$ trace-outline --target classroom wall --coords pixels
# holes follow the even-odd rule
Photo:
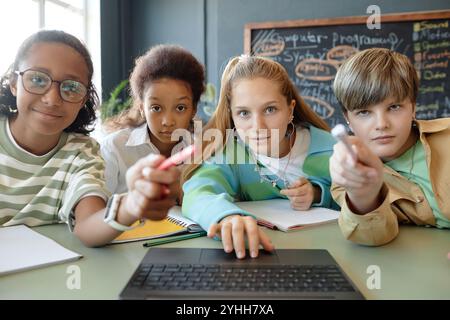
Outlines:
[[[204,34],[205,30],[204,23],[204,11],[205,5],[204,0],[166,0],[162,1],[136,0],[132,0],[131,12],[133,16],[133,30],[135,31],[132,35],[132,51],[137,54],[142,54],[152,45],[163,43],[171,43],[178,44],[189,49],[198,59],[204,62]]]
[[[192,51],[197,58],[207,66],[207,80],[219,88],[220,75],[229,57],[243,53],[243,35],[244,25],[249,22],[275,21],[280,20],[324,18],[347,16],[366,15],[366,10],[369,5],[375,4],[379,5],[382,13],[390,13],[446,9],[450,9],[450,1],[446,0],[395,0],[385,1],[363,0],[205,0],[102,0],[102,45],[103,91],[106,95],[112,86],[124,78],[131,69],[133,59],[155,43],[177,43]],[[128,35],[121,41],[126,44],[126,49],[119,49],[120,41],[112,34],[104,35],[104,29],[109,30],[125,29],[119,34]]]
[[[114,87],[119,84],[122,79],[128,78],[129,71],[131,66],[134,54],[130,52],[131,48],[129,34],[133,33],[133,27],[130,20],[129,3],[123,0],[100,0],[101,40],[102,88],[103,99],[107,98]]]
[[[134,66],[134,59],[145,52],[151,46],[162,43],[169,43],[181,45],[191,51],[201,62],[205,64],[205,42],[204,35],[205,31],[204,16],[205,0],[111,0],[101,0],[102,53],[102,66],[103,72],[102,76],[103,98],[107,97],[110,91],[123,79],[128,77]]]

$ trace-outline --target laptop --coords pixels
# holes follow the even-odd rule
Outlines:
[[[177,248],[151,248],[143,259],[119,297],[123,299],[256,299],[364,299],[361,293],[339,266],[327,250],[311,249],[277,249],[272,254],[260,249],[259,258],[254,259],[247,257],[241,260],[237,259],[233,253],[225,253],[223,249]]]

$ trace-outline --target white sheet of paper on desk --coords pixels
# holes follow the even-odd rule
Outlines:
[[[286,232],[300,229],[304,227],[331,222],[337,220],[339,215],[339,211],[332,210],[324,208],[313,207],[306,211],[298,211],[291,208],[289,200],[283,199],[273,199],[271,200],[257,201],[237,202],[236,204],[241,208],[249,212],[258,218],[259,223],[270,228],[276,227],[278,229]]]
[[[82,257],[81,255],[65,248],[54,241],[38,233],[23,225],[4,227],[0,228],[0,275],[27,270],[70,261],[76,260]]]

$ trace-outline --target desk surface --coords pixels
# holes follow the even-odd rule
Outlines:
[[[402,226],[398,237],[391,243],[381,247],[366,247],[354,244],[344,239],[339,230],[337,222],[289,233],[267,230],[268,234],[277,248],[290,249],[327,249],[358,287],[367,299],[450,299],[450,261],[446,258],[450,248],[450,231],[422,227]],[[0,299],[117,299],[120,292],[124,287],[148,249],[143,248],[141,242],[113,245],[101,248],[85,248],[75,236],[70,233],[65,225],[52,225],[33,228],[37,231],[53,239],[68,249],[81,253],[84,257],[77,261],[23,272],[0,277]],[[221,242],[205,238],[198,238],[164,245],[160,247],[192,247],[221,248]],[[367,289],[366,282],[369,276],[366,269],[371,265],[378,265],[381,271],[381,289]],[[81,288],[69,290],[66,284],[71,274],[66,272],[70,265],[78,265],[81,273]]]

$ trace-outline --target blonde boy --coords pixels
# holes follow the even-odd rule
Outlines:
[[[422,121],[415,119],[415,106],[418,90],[418,75],[407,56],[386,49],[374,48],[362,51],[351,57],[340,67],[334,82],[334,92],[343,109],[344,115],[350,128],[355,135],[349,138],[358,157],[354,162],[342,143],[335,144],[333,155],[330,159],[330,173],[333,181],[332,192],[333,197],[342,208],[339,223],[342,232],[347,239],[360,244],[376,246],[386,244],[395,238],[399,232],[399,223],[434,226],[441,228],[450,228],[450,166],[448,162],[450,155],[450,118]]]

